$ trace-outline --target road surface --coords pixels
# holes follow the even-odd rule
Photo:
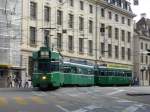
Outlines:
[[[35,89],[18,89],[12,88],[4,89],[0,89],[0,112],[150,112],[150,95],[140,95],[130,96],[126,94],[129,93],[134,92],[139,93],[143,92],[147,93],[150,93],[150,87],[100,87],[94,86],[96,87],[74,87],[62,88],[52,91],[39,91]]]

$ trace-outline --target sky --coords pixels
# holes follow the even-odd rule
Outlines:
[[[146,18],[150,18],[150,0],[139,0],[139,5],[138,6],[134,6],[133,4],[133,0],[127,0],[130,1],[132,5],[132,9],[133,13],[137,15],[138,16],[133,19],[137,21],[141,18],[141,13],[146,13]]]

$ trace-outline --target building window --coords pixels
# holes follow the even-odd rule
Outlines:
[[[145,46],[145,50],[149,49],[148,48],[148,44],[146,42]]]
[[[125,59],[125,47],[121,47],[121,49],[122,59]]]
[[[93,21],[91,20],[89,20],[89,33],[93,33]]]
[[[103,43],[101,43],[101,55],[104,56],[105,56],[105,44]]]
[[[131,20],[129,18],[128,20],[128,26],[132,25],[131,24]]]
[[[82,31],[83,31],[84,27],[84,18],[83,17],[79,17],[79,30]]]
[[[49,30],[44,30],[44,44],[49,44]],[[47,38],[46,39],[46,37],[47,37]]]
[[[34,2],[30,2],[30,15],[31,19],[37,19],[37,4]]]
[[[63,17],[63,12],[59,10],[57,10],[57,25],[62,25]]]
[[[105,24],[102,23],[101,26],[100,30],[101,34],[101,36],[104,36],[105,34]]]
[[[122,24],[125,24],[125,17],[122,17]]]
[[[145,61],[147,65],[148,63],[148,56],[146,56]]]
[[[79,38],[79,53],[83,53],[84,52],[84,48],[83,50],[84,46],[84,42],[83,38]]]
[[[101,17],[105,17],[105,12],[104,8],[101,8]]]
[[[119,29],[117,28],[115,28],[115,39],[118,40],[119,36]]]
[[[62,50],[62,34],[61,33],[57,33],[57,49]]]
[[[93,55],[93,41],[91,40],[87,41],[89,42],[89,55]]]
[[[69,5],[73,7],[74,5],[74,0],[69,0]]]
[[[62,3],[64,1],[62,0],[58,0],[59,3]]]
[[[144,57],[142,53],[141,55],[141,63],[145,62],[144,61]]]
[[[80,9],[83,10],[84,10],[84,2],[82,1],[80,1]]]
[[[91,5],[89,5],[89,12],[92,13],[93,13],[93,6]]]
[[[111,38],[112,38],[112,26],[108,26],[108,37]]]
[[[110,44],[108,44],[108,56],[111,57],[112,57],[112,45]]]
[[[119,49],[118,48],[120,47],[116,46],[115,47],[115,58],[119,58]]]
[[[148,80],[148,75],[149,71],[146,71],[146,75],[145,80]]]
[[[69,36],[68,39],[68,47],[69,51],[73,51],[74,49],[74,40],[73,36]]]
[[[141,42],[141,49],[143,49],[143,42]]]
[[[69,14],[69,28],[73,28],[74,26],[74,15],[73,14]]]
[[[117,13],[116,15],[115,13],[115,20],[117,23],[119,19],[117,18],[119,18]]]
[[[28,74],[31,76],[33,74],[34,70],[34,65],[33,67],[34,63],[33,59],[30,55],[28,58]]]
[[[110,10],[108,13],[108,18],[111,19],[112,19],[112,12]]]
[[[131,32],[128,32],[128,43],[132,42],[131,41]]]
[[[44,20],[48,22],[50,21],[50,8],[46,6],[44,6]]]
[[[36,35],[37,37],[36,32],[36,28],[34,27],[30,27],[30,45],[36,45]]]
[[[127,51],[128,59],[129,60],[131,60],[131,50],[132,49],[128,48],[128,53]]]
[[[125,32],[126,31],[122,30],[121,31],[122,36],[120,37],[122,37],[122,41],[125,41]]]

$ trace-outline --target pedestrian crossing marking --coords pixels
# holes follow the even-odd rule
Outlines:
[[[15,97],[13,98],[18,104],[23,105],[27,105],[27,101],[21,97]]]
[[[6,99],[4,97],[0,97],[0,106],[4,106],[8,103]]]
[[[44,101],[41,97],[33,96],[35,97],[31,97],[31,100],[36,103],[41,104],[47,104],[45,100]]]

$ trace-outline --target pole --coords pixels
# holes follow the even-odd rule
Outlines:
[[[95,34],[95,63],[97,66],[97,57],[98,53],[97,55],[98,49],[97,43],[99,42],[97,42],[98,40],[97,28],[98,26],[97,27],[98,23],[98,13],[97,15],[98,11],[97,7],[98,9],[97,4],[97,0],[96,3],[96,16],[95,27],[96,25]]]
[[[49,29],[50,33],[49,31],[49,35],[48,33],[44,38],[45,38],[45,42],[44,43],[45,47],[47,47],[51,48],[51,35],[52,37],[51,32],[52,28],[53,30],[57,28],[53,28],[49,27],[51,28],[39,28],[42,29]],[[49,44],[50,44],[50,45],[49,46]]]

